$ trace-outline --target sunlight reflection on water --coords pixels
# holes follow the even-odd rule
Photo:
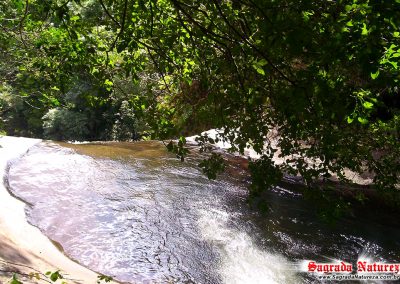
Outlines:
[[[336,229],[328,228],[316,220],[307,204],[299,194],[279,187],[267,194],[272,210],[264,217],[246,207],[246,191],[243,186],[225,178],[217,181],[210,181],[196,168],[197,158],[191,156],[186,163],[181,163],[157,141],[132,143],[60,144],[46,142],[32,148],[27,155],[12,165],[9,175],[10,187],[14,194],[34,205],[27,209],[28,220],[52,239],[61,244],[66,254],[88,267],[122,281],[145,283],[164,283],[168,281],[180,283],[299,283],[312,281],[307,277],[296,274],[295,263],[302,259],[315,259],[328,256],[351,261],[366,250],[378,258],[399,259],[400,234],[398,228],[383,226],[373,223],[375,230],[369,230],[369,226],[349,219]]]

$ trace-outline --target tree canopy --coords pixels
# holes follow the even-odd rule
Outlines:
[[[3,127],[8,133],[50,137],[54,139],[132,139],[144,134],[156,139],[178,138],[212,128],[222,129],[217,140],[230,141],[233,150],[242,154],[249,145],[262,157],[250,164],[253,177],[252,193],[256,195],[278,181],[284,173],[302,176],[307,185],[333,174],[346,181],[344,170],[373,173],[376,186],[386,192],[397,192],[399,183],[400,131],[399,63],[400,53],[400,1],[341,0],[335,1],[318,0],[308,1],[279,0],[211,0],[203,1],[181,0],[5,0],[0,3],[0,32],[1,114]],[[201,166],[208,172],[221,169],[219,155],[214,155]],[[169,147],[181,157],[185,155],[183,137],[178,144]],[[215,142],[211,138],[202,136],[199,142]],[[282,161],[277,164],[274,159],[279,155]]]

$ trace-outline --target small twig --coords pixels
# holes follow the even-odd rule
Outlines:
[[[120,38],[124,31],[126,16],[127,10],[128,0],[125,0],[124,5],[124,9],[123,13],[122,22],[120,26],[120,30],[113,43],[109,51],[112,51],[114,48],[118,39],[119,38]]]
[[[168,92],[168,93],[172,93],[171,92],[167,83],[165,79],[164,75],[152,54],[151,53],[151,52],[148,47],[147,49],[148,53],[153,63],[157,69],[162,78],[163,81],[165,85]]]
[[[121,26],[119,22],[111,15],[105,6],[102,0],[99,0],[100,3],[103,9],[107,15],[117,26],[121,28]]]
[[[6,261],[2,259],[0,259],[0,263],[7,266],[17,266],[27,268],[44,277],[40,279],[49,283],[53,283],[47,279],[49,279],[49,277],[48,276],[39,270],[35,268],[28,265],[17,263]],[[0,272],[7,273],[13,273],[21,275],[27,277],[32,278],[32,276],[33,275],[22,272],[21,272],[17,270],[6,270],[3,268],[4,269],[0,269]],[[68,280],[76,281],[76,279],[68,278],[62,278]],[[63,272],[63,276],[65,275]]]
[[[281,71],[263,51],[262,51],[247,38],[236,29],[229,21],[223,12],[221,7],[217,0],[213,0],[214,4],[222,18],[228,27],[244,42],[266,60],[271,67],[283,78],[291,84],[296,86],[296,83]]]
[[[152,4],[150,0],[149,2],[150,8],[151,18],[151,22],[150,33],[151,37],[153,37],[154,21],[154,14]]]
[[[27,47],[27,46],[23,37],[22,28],[23,30],[23,24],[28,14],[29,4],[29,0],[26,0],[25,5],[25,11],[23,16],[20,21],[19,26],[19,31],[21,40],[25,47]]]

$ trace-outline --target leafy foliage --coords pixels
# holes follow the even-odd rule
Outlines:
[[[99,274],[97,283],[101,283],[103,281],[106,283],[110,282],[114,279],[110,276],[102,275],[100,275]]]
[[[179,140],[177,144],[176,144],[171,141],[166,145],[167,150],[175,154],[176,154],[177,158],[178,158],[183,162],[186,155],[188,154],[189,150],[186,148],[184,146],[186,142],[186,141],[185,137],[181,136]]]
[[[200,162],[199,166],[203,171],[204,175],[205,173],[209,179],[216,179],[217,175],[218,174],[224,171],[225,166],[224,163],[223,159],[220,154],[212,153],[210,158],[206,159],[201,162]]]
[[[14,274],[12,280],[11,279],[10,284],[22,284],[22,282],[20,282],[17,278],[16,274]]]
[[[88,138],[89,132],[87,125],[88,125],[88,119],[85,114],[71,111],[63,109],[50,109],[47,114],[43,117],[43,121],[44,137],[55,140],[84,140]]]
[[[58,279],[62,279],[65,278],[61,275],[59,270],[53,272],[49,271],[45,273],[47,277],[48,276],[52,282],[56,282]]]
[[[12,284],[22,284],[24,283],[19,280],[17,275],[19,275],[27,277],[31,280],[43,280],[50,283],[53,282],[57,282],[58,280],[62,280],[62,284],[67,284],[67,282],[65,282],[73,279],[65,279],[63,275],[61,274],[59,270],[56,271],[48,271],[44,274],[43,274],[39,272],[31,272],[27,274],[20,272],[13,273],[12,279],[7,283]],[[103,283],[108,283],[112,281],[113,281],[113,277],[101,274],[97,276],[97,283],[99,284],[105,282]],[[8,271],[4,271],[2,272],[6,272]]]
[[[143,133],[154,139],[173,139],[210,128],[224,129],[217,139],[230,143],[232,152],[243,153],[249,145],[262,157],[252,164],[253,182],[252,190],[255,194],[266,189],[286,173],[301,175],[308,186],[316,180],[334,175],[347,182],[345,171],[371,172],[378,187],[394,194],[399,183],[400,131],[399,67],[400,51],[400,14],[398,1],[342,0],[338,1],[248,0],[229,1],[156,0],[80,1],[67,0],[25,1],[8,0],[1,4],[0,26],[4,32],[0,35],[2,88],[1,95],[3,126],[10,134],[19,131],[34,135],[42,135],[41,119],[53,108],[79,117],[81,112],[85,114],[89,138],[103,138],[126,139],[139,136],[134,125],[143,120]],[[211,172],[220,170],[218,156],[213,155],[211,160],[201,165],[210,178],[216,176]],[[182,138],[177,145],[169,144],[168,148],[181,159],[186,155]],[[273,140],[270,133],[278,133]]]

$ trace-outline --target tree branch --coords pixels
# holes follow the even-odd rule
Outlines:
[[[23,24],[28,14],[29,4],[29,0],[26,0],[25,3],[25,11],[23,16],[20,21],[19,26],[19,31],[21,40],[24,46],[27,47],[27,46],[23,37],[23,33],[22,32],[23,28]]]
[[[267,61],[268,63],[280,76],[293,85],[296,85],[295,82],[285,75],[279,68],[275,66],[270,58],[262,51],[256,46],[252,43],[231,24],[224,14],[218,2],[218,0],[213,0],[214,3],[219,13],[229,28],[231,28],[234,33],[242,40],[246,43],[255,51]]]
[[[103,2],[103,0],[99,0],[100,3],[103,9],[107,15],[117,26],[121,28],[121,26],[119,22],[110,14]]]
[[[123,13],[122,22],[120,26],[120,31],[116,37],[110,49],[111,52],[113,50],[118,39],[123,33],[124,31],[126,16],[127,10],[128,0],[125,0],[124,5],[124,9]]]

